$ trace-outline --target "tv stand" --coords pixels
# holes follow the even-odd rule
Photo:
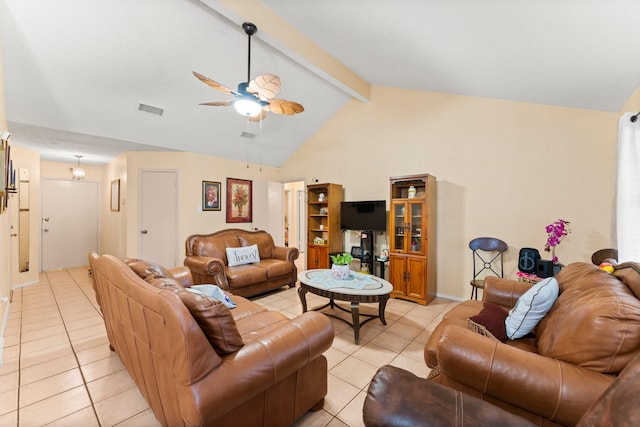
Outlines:
[[[374,265],[374,244],[375,238],[374,231],[368,230],[362,230],[360,237],[360,245],[364,250],[365,252],[361,260],[361,264],[367,264],[369,268],[369,272],[372,274],[375,274]]]

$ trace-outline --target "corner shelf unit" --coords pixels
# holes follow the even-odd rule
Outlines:
[[[314,269],[329,268],[329,254],[342,251],[342,235],[340,227],[340,204],[343,200],[343,187],[338,184],[326,183],[324,184],[311,184],[307,186],[307,251],[306,255],[307,269]]]

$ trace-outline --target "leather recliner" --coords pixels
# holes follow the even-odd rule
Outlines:
[[[488,402],[459,391],[416,376],[399,368],[387,365],[380,368],[374,376],[369,386],[363,408],[363,420],[366,427],[447,427],[451,426],[462,427],[530,427],[544,425],[527,420]],[[637,403],[637,397],[640,393],[640,355],[637,355],[624,369],[600,397],[596,399],[578,421],[577,427],[628,426],[636,426],[640,418],[640,407]]]
[[[528,283],[500,278],[486,278],[483,301],[464,301],[448,312],[433,332],[425,346],[424,355],[427,365],[432,369],[431,380],[499,406],[538,425],[547,426],[571,426],[576,424],[629,363],[640,351],[640,265],[632,263],[617,264],[612,274],[588,263],[571,263],[555,276],[559,285],[559,296],[531,334],[519,339],[502,342],[474,332],[468,325],[468,318],[479,314],[485,302],[495,303],[507,312],[532,285]]]

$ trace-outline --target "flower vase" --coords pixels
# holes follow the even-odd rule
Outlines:
[[[331,273],[333,277],[343,280],[348,278],[351,274],[350,267],[349,265],[341,265],[333,264],[331,268]]]

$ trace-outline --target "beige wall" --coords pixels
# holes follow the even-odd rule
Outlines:
[[[145,169],[152,170],[178,170],[179,222],[177,242],[178,254],[175,265],[182,265],[184,254],[184,243],[187,236],[196,233],[208,233],[227,228],[253,229],[255,227],[263,228],[269,214],[268,198],[263,196],[268,193],[268,182],[273,181],[281,181],[278,172],[275,168],[262,166],[262,172],[258,165],[252,164],[247,168],[248,163],[191,153],[161,152],[128,152],[122,156],[126,161],[126,174],[118,176],[127,178],[121,184],[121,197],[124,201],[121,218],[115,227],[120,229],[116,234],[120,236],[124,234],[126,242],[123,252],[116,255],[138,256],[139,230],[138,222],[139,218],[138,199],[141,171]],[[253,180],[253,211],[254,223],[226,224],[225,207],[220,211],[201,211],[201,192],[203,180],[222,182],[222,202],[226,203],[226,177]],[[118,244],[110,241],[109,236],[104,236],[103,243],[105,248]],[[114,179],[117,175],[107,176],[107,181]]]
[[[8,312],[9,304],[4,300],[9,297],[11,286],[11,281],[9,264],[10,254],[7,249],[10,245],[10,227],[8,214],[2,214],[0,217],[0,244],[1,248],[0,253],[0,357],[1,355],[6,315]],[[2,55],[0,50],[0,131],[8,128],[6,113],[3,72]]]
[[[317,178],[322,182],[335,182],[345,186],[345,200],[389,199],[389,176],[427,172],[438,178],[438,245],[438,293],[443,296],[467,299],[470,293],[471,255],[467,245],[472,238],[487,235],[502,238],[511,246],[507,254],[507,276],[515,277],[518,252],[521,247],[537,247],[544,257],[551,258],[542,251],[546,239],[545,225],[559,218],[571,221],[573,232],[557,249],[560,262],[587,261],[594,250],[610,245],[613,196],[613,183],[618,114],[384,87],[374,87],[371,103],[350,102],[292,156],[281,168],[285,180]]]
[[[36,151],[13,145],[10,150],[17,176],[19,168],[29,169],[29,235],[28,242],[29,272],[19,272],[19,245],[16,239],[12,238],[12,255],[11,260],[12,278],[11,282],[13,287],[23,286],[37,283],[39,279],[41,250],[40,252],[41,214],[40,171],[40,154]],[[18,195],[14,194],[9,203],[10,214],[10,221],[14,231],[19,229],[19,214]]]
[[[636,113],[640,111],[640,87],[638,87],[623,106],[620,110],[620,114],[627,112],[632,112]]]

